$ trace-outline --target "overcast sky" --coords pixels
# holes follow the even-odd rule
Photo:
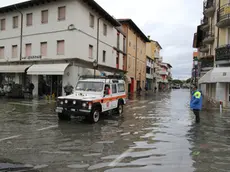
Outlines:
[[[192,62],[192,56],[193,50],[192,46],[193,36],[194,32],[196,32],[196,27],[200,22],[202,15],[202,7],[203,1],[201,0],[140,0],[96,0],[100,5],[112,15],[117,18],[131,18],[142,30],[146,35],[150,35],[153,40],[157,40],[163,48],[162,55],[165,62],[171,63],[173,67],[173,77],[175,78],[184,79],[189,78],[191,74]],[[4,6],[15,3],[24,1],[26,0],[0,0],[0,6]]]

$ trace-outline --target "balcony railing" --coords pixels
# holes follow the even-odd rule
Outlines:
[[[209,29],[209,25],[208,18],[204,16],[204,17],[201,21],[201,26],[202,24],[201,29],[204,30],[208,30]]]
[[[161,75],[168,75],[168,72],[166,71],[160,70],[159,73]]]
[[[228,3],[224,5],[219,8],[217,12],[217,27],[221,28],[225,27],[230,26],[230,3]]]
[[[216,48],[215,52],[216,50],[216,59],[214,60],[218,61],[225,60],[230,60],[230,44],[228,44],[223,46],[222,46],[218,48]]]
[[[201,61],[201,68],[210,68],[214,66],[214,56],[210,56],[209,58],[202,58]]]
[[[203,43],[206,44],[212,44],[214,41],[214,30],[213,29],[211,30],[210,31],[205,33],[204,36]]]
[[[199,51],[202,52],[208,52],[209,51],[209,47],[208,46],[203,44],[203,45],[200,46]]]
[[[203,3],[203,14],[207,17],[212,17],[215,11],[215,7],[216,1],[214,0],[205,0]]]

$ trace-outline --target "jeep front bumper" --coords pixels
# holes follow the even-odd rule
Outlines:
[[[56,107],[56,113],[67,113],[74,116],[86,116],[90,114],[91,112],[91,110],[85,109],[80,109],[70,108]]]

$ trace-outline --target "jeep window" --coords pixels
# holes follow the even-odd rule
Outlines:
[[[106,84],[105,86],[104,93],[106,95],[110,95],[111,94],[110,91],[110,85]]]
[[[118,84],[118,92],[125,92],[125,88],[124,84]]]
[[[117,86],[118,85],[114,84],[112,86],[112,91],[113,95],[115,93],[117,93]]]
[[[103,89],[103,85],[105,85],[101,82],[93,82],[81,81],[79,82],[78,83],[76,89],[78,91],[88,91],[101,92]]]

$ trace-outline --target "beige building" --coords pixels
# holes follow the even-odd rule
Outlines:
[[[226,108],[230,106],[230,45],[230,4],[229,0],[205,0],[203,4],[203,17],[201,21],[201,25],[197,26],[197,32],[194,37],[194,45],[193,47],[198,49],[199,58],[201,63],[201,78],[199,79],[199,83],[204,94],[211,102],[215,102],[217,106],[221,100]]]
[[[145,35],[137,26],[131,19],[120,19],[118,20],[122,25],[124,33],[125,31],[127,42],[127,70],[127,75],[129,83],[128,84],[128,92],[135,92],[140,86],[143,90],[144,89],[146,81],[146,42],[149,42],[149,40]]]

